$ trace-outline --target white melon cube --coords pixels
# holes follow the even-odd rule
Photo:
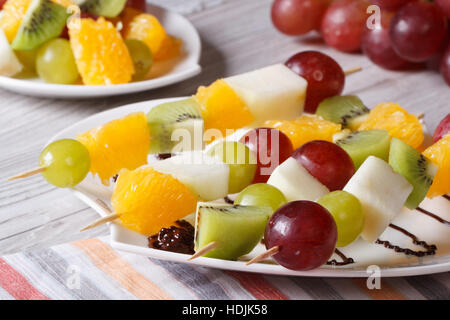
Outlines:
[[[329,192],[329,190],[308,172],[302,165],[297,162],[294,158],[290,157],[273,171],[267,183],[276,187],[285,195],[287,201],[306,200],[315,201]]]
[[[4,76],[9,77],[13,76],[22,71],[23,67],[19,61],[11,48],[9,43],[3,31],[0,28],[0,75]]]
[[[198,151],[186,152],[171,158],[149,164],[154,169],[159,172],[171,175],[187,186],[203,200],[210,201],[225,197],[228,193],[229,171],[229,166],[226,164],[204,154]]]
[[[296,74],[283,64],[278,64],[224,79],[229,86],[233,89],[249,108],[255,119],[255,124],[261,123],[267,120],[290,120],[300,116],[303,111],[306,94],[307,85],[307,81]]]
[[[399,214],[406,200],[413,189],[412,185],[402,176],[394,171],[388,163],[374,156],[370,156],[364,162],[344,188],[344,190],[356,196],[360,201],[365,212],[365,222],[361,237],[369,242],[374,242],[384,231],[397,214]]]

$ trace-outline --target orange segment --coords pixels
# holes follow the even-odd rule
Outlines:
[[[115,212],[121,214],[120,219],[123,225],[128,228],[142,234],[149,235],[157,233],[162,228],[171,226],[174,222],[196,211],[197,198],[189,189],[179,181],[170,175],[160,173],[149,167],[143,167],[132,171],[126,170],[122,170],[119,175],[111,200]]]
[[[181,53],[182,44],[182,40],[173,36],[168,35],[163,41],[161,47],[154,57],[156,61],[160,61],[172,59],[180,55]]]
[[[71,45],[79,71],[85,85],[106,85],[126,83],[130,82],[134,73],[133,63],[127,48],[121,36],[112,23],[102,18],[95,20],[86,18],[69,24],[69,32]]]
[[[341,131],[341,125],[325,120],[313,115],[302,115],[301,117],[288,121],[278,121],[272,120],[264,122],[264,126],[277,129],[281,131],[289,137],[295,149],[299,148],[302,145],[310,141],[317,140],[323,140],[331,142],[333,141],[333,135]]]
[[[393,103],[381,103],[373,109],[371,111],[368,118],[364,121],[358,129],[359,130],[383,129],[388,131],[390,135],[404,141],[413,147],[418,148],[422,143],[424,139],[423,129],[421,124],[416,116],[409,113],[397,104]]]
[[[204,120],[205,130],[212,129],[218,129],[225,138],[226,135],[226,129],[238,129],[249,125],[255,120],[248,108],[244,103],[237,95],[234,91],[224,80],[221,79],[216,81],[208,87],[199,87],[195,98],[201,107],[201,112]]]
[[[129,7],[125,7],[121,14],[120,13],[119,18],[122,23],[123,27],[121,33],[122,31],[122,35],[125,39],[126,34],[125,34],[128,27],[132,20],[138,15],[143,13],[143,12],[134,8]]]
[[[450,134],[448,134],[431,146],[425,150],[423,154],[438,166],[438,170],[431,187],[428,192],[427,196],[431,198],[438,196],[443,195],[450,193]]]
[[[156,55],[161,47],[164,40],[166,36],[166,33],[163,27],[160,23],[157,18],[150,14],[143,13],[138,15],[134,17],[131,21],[126,27],[124,32],[126,40],[131,38],[140,40],[146,43],[149,47],[154,55]]]
[[[110,178],[124,168],[132,170],[146,164],[150,145],[150,136],[147,124],[145,113],[140,112],[131,114],[121,119],[114,120],[100,127],[92,129],[77,136],[77,140],[87,147],[91,160],[91,166],[90,170],[93,175],[97,174],[104,183],[108,184]]]
[[[11,43],[15,37],[23,19],[28,8],[33,0],[8,0],[3,7],[3,12],[0,19],[0,27],[4,32],[9,42]]]

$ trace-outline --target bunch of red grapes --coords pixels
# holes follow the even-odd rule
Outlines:
[[[345,52],[353,52],[362,51],[378,66],[391,70],[413,68],[439,65],[440,71],[446,82],[450,87],[450,48],[448,32],[448,20],[450,16],[450,0],[437,0],[433,2],[421,0],[274,0],[271,13],[273,24],[282,33],[295,36],[302,35],[315,30],[321,34],[326,44],[338,50]],[[372,7],[368,10],[371,5],[377,5]]]

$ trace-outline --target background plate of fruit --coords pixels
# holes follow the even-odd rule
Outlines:
[[[198,33],[189,21],[182,16],[153,5],[147,5],[144,0],[8,0],[0,2],[0,87],[9,90],[29,95],[65,98],[81,98],[117,95],[143,91],[164,86],[184,80],[201,72],[199,64],[201,45]]]
[[[224,269],[286,275],[344,277],[366,277],[368,266],[377,265],[385,277],[450,271],[450,182],[450,115],[444,118],[433,136],[427,136],[420,118],[392,102],[382,102],[369,108],[356,96],[332,96],[306,108],[308,99],[323,94],[307,73],[327,72],[319,61],[333,63],[342,72],[334,60],[316,51],[296,54],[285,64],[277,64],[247,73],[218,80],[206,87],[202,86],[190,97],[148,101],[109,110],[87,118],[55,136],[40,154],[38,167],[11,179],[23,178],[38,173],[55,186],[68,188],[103,216],[82,230],[110,223],[111,243],[114,248],[160,259]],[[315,62],[314,68],[304,69],[304,59]]]

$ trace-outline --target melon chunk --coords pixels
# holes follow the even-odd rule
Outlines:
[[[306,94],[307,85],[307,81],[296,74],[283,64],[278,64],[224,79],[229,86],[233,89],[250,110],[255,119],[255,124],[259,124],[267,120],[290,120],[300,116],[303,111]]]
[[[381,235],[391,222],[400,212],[405,202],[413,189],[412,185],[401,175],[393,171],[392,167],[385,161],[373,156],[369,156],[363,163],[354,175],[349,181],[343,190],[352,194],[359,199],[365,212],[365,221],[361,237],[369,242],[374,242]]]

